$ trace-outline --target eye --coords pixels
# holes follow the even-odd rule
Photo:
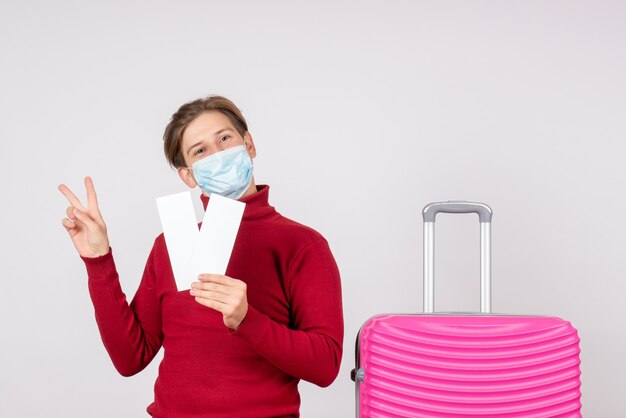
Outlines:
[[[219,141],[221,143],[226,141],[232,137],[230,135],[226,135],[222,137],[221,137]]]
[[[197,155],[201,152],[205,150],[205,148],[200,148],[196,150],[193,155]]]

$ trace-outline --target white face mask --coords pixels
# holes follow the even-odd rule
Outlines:
[[[208,156],[201,159],[192,164],[192,168],[196,182],[201,189],[208,195],[215,193],[228,198],[237,199],[241,197],[249,187],[252,179],[253,165],[244,145],[240,145]]]

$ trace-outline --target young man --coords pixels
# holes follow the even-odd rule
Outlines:
[[[156,238],[145,267],[140,285],[129,306],[122,290],[92,180],[85,177],[88,201],[85,208],[65,184],[58,187],[71,204],[62,222],[86,266],[89,290],[102,339],[116,369],[124,376],[136,374],[147,366],[163,345],[164,353],[155,387],[155,400],[146,410],[154,417],[299,417],[300,400],[297,385],[303,379],[323,387],[330,385],[337,376],[342,356],[343,324],[340,275],[326,240],[314,230],[283,217],[268,203],[269,185],[255,185],[252,161],[256,156],[256,149],[245,120],[236,106],[224,97],[214,96],[184,104],[172,117],[164,133],[164,152],[186,186],[202,188],[201,198],[205,208],[212,192],[247,203],[226,275],[201,274],[188,291],[177,291],[163,234]]]

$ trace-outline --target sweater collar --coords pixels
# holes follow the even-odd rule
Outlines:
[[[238,200],[245,203],[246,205],[243,215],[242,220],[249,220],[267,217],[277,213],[274,207],[270,205],[268,200],[270,185],[256,185],[257,192],[243,198],[237,199]],[[200,196],[205,212],[210,198],[201,192]]]

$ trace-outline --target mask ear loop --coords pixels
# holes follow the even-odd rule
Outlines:
[[[243,144],[246,150],[246,152],[248,155],[248,157],[250,160],[251,165],[254,166],[254,161],[252,157],[250,157],[250,155],[248,153],[247,147],[247,143],[245,139],[243,140],[244,144]]]

